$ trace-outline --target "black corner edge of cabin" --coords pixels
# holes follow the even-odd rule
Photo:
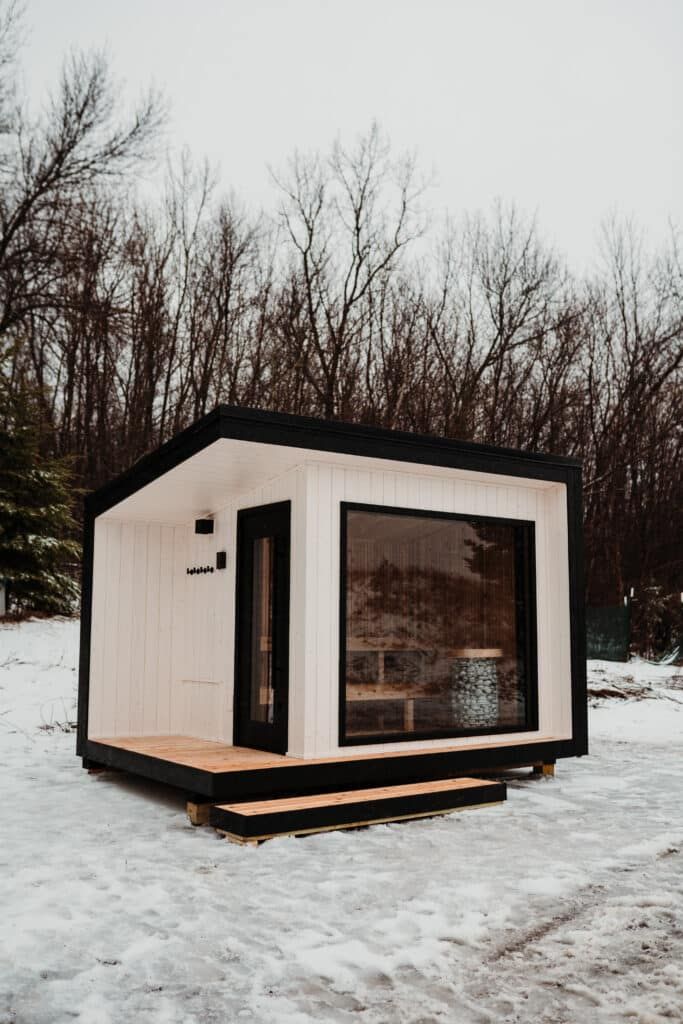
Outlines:
[[[95,518],[86,499],[84,506],[82,541],[82,560],[81,583],[79,664],[76,751],[77,756],[85,756],[88,731],[88,719],[91,639],[93,578],[94,536],[94,524]]]
[[[580,466],[568,468],[566,482],[567,498],[569,578],[570,625],[570,648],[572,693],[573,755],[578,757],[588,753],[588,724],[586,647],[583,508],[582,471]]]

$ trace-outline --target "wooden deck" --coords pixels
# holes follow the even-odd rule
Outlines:
[[[112,747],[212,773],[236,772],[292,766],[308,763],[300,759],[244,747],[226,745],[216,742],[178,735],[169,736],[96,738],[95,742]]]
[[[341,754],[335,757],[303,759],[179,735],[89,738],[86,742],[83,761],[85,768],[105,768],[124,771],[175,787],[184,793],[188,801],[198,804],[214,804],[348,790],[458,778],[495,772],[510,768],[555,762],[559,742],[545,736],[534,744],[524,740],[506,742],[503,746],[495,742],[437,747],[425,747],[367,753]]]
[[[405,749],[330,757],[305,759],[179,735],[168,736],[92,738],[95,743],[212,773],[224,773],[354,762],[400,757],[424,756],[465,750],[476,751],[499,748],[501,744],[493,742],[489,743]],[[529,740],[515,740],[504,743],[505,748],[527,745]],[[544,737],[542,742],[556,742],[555,737]]]

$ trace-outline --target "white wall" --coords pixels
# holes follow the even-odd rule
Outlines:
[[[502,481],[491,476],[491,483],[469,482],[465,472],[453,472],[451,479],[429,475],[429,471],[367,471],[332,465],[305,466],[307,547],[304,628],[307,637],[304,684],[305,708],[303,747],[295,752],[301,756],[320,757],[339,752],[346,754],[409,749],[407,742],[338,747],[339,590],[340,586],[340,502],[349,501],[408,508],[531,520],[536,523],[536,551],[538,630],[539,732],[492,737],[492,742],[519,741],[523,738],[571,736],[571,704],[566,496],[565,485],[539,487],[538,481]],[[480,737],[414,742],[418,747],[465,746],[483,742]]]
[[[177,627],[183,616],[185,599],[184,579],[188,542],[188,528],[154,523],[130,523],[99,517],[95,523],[89,717],[89,737],[171,733],[177,716],[178,692],[176,684],[182,652],[181,636]]]
[[[284,500],[292,500],[292,603],[293,607],[303,584],[303,568],[297,553],[305,548],[301,524],[295,523],[295,510],[303,507],[303,473],[296,468],[262,486],[238,496],[230,505],[213,512],[214,534],[195,535],[193,521],[183,526],[121,521],[112,514],[96,519],[93,587],[89,724],[90,738],[178,734],[232,743],[234,636],[235,558],[237,510]],[[290,657],[290,679],[299,678],[303,636],[293,629]],[[227,570],[188,576],[186,568],[214,564],[218,550],[227,551]],[[292,739],[297,743],[296,710],[300,696],[292,687],[291,706],[295,720]]]
[[[347,465],[314,462],[298,466],[260,486],[236,496],[225,508],[210,510],[215,522],[213,535],[195,535],[193,521],[181,526],[153,522],[117,520],[115,508],[96,521],[94,565],[89,737],[181,734],[232,743],[236,518],[238,509],[285,500],[292,501],[290,637],[289,751],[293,756],[316,757],[410,748],[410,742],[338,748],[340,501],[352,501],[409,508],[526,519],[536,523],[536,539],[540,729],[532,734],[511,733],[509,739],[571,736],[571,704],[566,500],[565,485],[491,477],[461,471],[430,473],[429,467],[410,469],[351,468]],[[215,565],[216,550],[227,550],[227,571],[187,576],[187,565]],[[482,737],[414,742],[418,747],[463,746],[482,743]],[[491,742],[504,743],[506,736],[496,736]]]

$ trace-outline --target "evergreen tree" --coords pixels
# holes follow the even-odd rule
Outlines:
[[[74,540],[75,524],[70,511],[71,490],[69,469],[65,461],[41,456],[35,431],[26,425],[8,429],[0,428],[0,579],[5,582],[7,597],[7,611],[16,613],[39,612],[54,614],[68,614],[74,611],[78,594],[78,586],[65,569],[68,564],[78,562],[80,558],[80,547]]]

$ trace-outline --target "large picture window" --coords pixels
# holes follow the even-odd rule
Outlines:
[[[340,743],[351,744],[532,730],[537,728],[534,523],[374,507],[342,503],[342,545]]]

